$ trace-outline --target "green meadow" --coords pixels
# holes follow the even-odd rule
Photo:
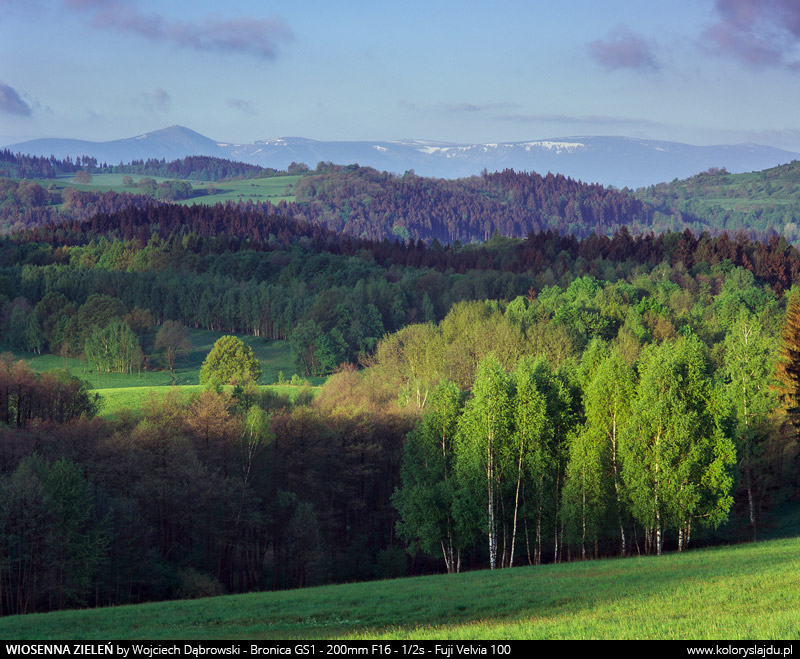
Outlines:
[[[215,190],[214,194],[207,194],[208,183],[197,184],[197,182],[193,182],[197,196],[177,203],[186,204],[198,203],[208,205],[230,201],[245,201],[252,200],[253,202],[268,201],[274,204],[284,201],[291,202],[295,201],[295,197],[292,191],[292,186],[301,178],[298,174],[293,176],[287,176],[216,182],[211,183]]]
[[[0,637],[7,639],[541,639],[793,639],[800,637],[800,539],[795,538],[649,557],[637,557],[410,578],[272,592],[0,618]]]
[[[136,411],[151,400],[158,400],[176,391],[184,400],[188,400],[191,396],[200,393],[204,388],[200,385],[180,385],[174,387],[152,386],[94,389],[93,392],[100,395],[101,403],[99,411],[100,416],[108,418],[118,417],[124,411]],[[263,385],[258,388],[263,392],[268,391],[293,401],[305,387],[288,385]],[[317,388],[309,388],[313,393]]]
[[[281,201],[295,201],[291,187],[302,177],[297,175],[226,181],[208,181],[186,180],[192,185],[195,197],[177,202],[181,204],[195,204],[212,205],[229,201],[268,201],[275,204]],[[97,191],[101,192],[114,191],[120,193],[137,193],[138,189],[134,187],[126,187],[123,183],[124,174],[94,174],[90,184],[79,184],[74,182],[71,176],[61,176],[55,179],[36,179],[36,182],[45,187],[52,185],[59,191],[71,187],[83,191]],[[142,178],[152,178],[158,183],[173,180],[184,180],[175,178],[140,175],[131,175],[135,183]],[[208,186],[213,186],[214,193],[209,195]]]
[[[130,374],[100,373],[92,371],[84,360],[76,358],[65,358],[50,354],[38,354],[14,351],[15,356],[28,362],[33,370],[39,372],[56,368],[66,368],[71,374],[88,382],[93,389],[104,389],[134,387],[151,387],[173,385],[198,385],[200,367],[216,341],[227,333],[204,330],[191,330],[190,335],[192,350],[186,357],[178,360],[172,373],[161,365],[156,357],[154,365],[158,370],[145,370]],[[262,368],[261,384],[277,383],[281,375],[288,382],[296,371],[291,356],[289,342],[263,339],[246,335],[236,335],[245,343],[251,347]],[[317,385],[322,384],[326,378],[310,378],[311,383]]]
[[[89,383],[90,388],[101,396],[101,406],[99,414],[104,417],[114,417],[123,409],[136,410],[152,396],[163,397],[169,391],[179,390],[182,395],[188,396],[200,390],[199,373],[203,362],[217,340],[226,333],[204,330],[191,330],[192,350],[185,358],[176,362],[175,371],[171,372],[156,362],[157,370],[143,370],[132,374],[100,373],[92,371],[84,360],[75,358],[65,358],[49,354],[37,355],[32,353],[14,352],[15,356],[28,362],[34,371],[41,372],[57,368],[67,370],[73,375]],[[293,363],[289,343],[284,341],[268,340],[246,335],[238,335],[241,340],[251,347],[262,368],[261,387],[293,400],[302,389],[302,385],[290,385],[292,376],[296,374],[296,368]],[[326,378],[301,378],[315,388],[324,382]]]

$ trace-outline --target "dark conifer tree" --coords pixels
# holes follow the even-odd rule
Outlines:
[[[782,342],[780,356],[777,367],[778,391],[789,421],[795,428],[800,433],[800,296],[794,295],[789,298],[782,334]]]

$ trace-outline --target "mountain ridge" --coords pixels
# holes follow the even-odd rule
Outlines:
[[[506,169],[562,174],[581,181],[619,187],[637,188],[688,177],[711,168],[725,168],[732,173],[761,170],[800,159],[800,154],[778,148],[749,143],[729,145],[699,146],[675,142],[618,136],[579,136],[466,144],[417,139],[358,141],[323,141],[300,137],[269,138],[246,143],[214,140],[183,126],[176,125],[128,138],[99,142],[61,138],[44,138],[8,145],[2,148],[32,155],[61,158],[88,155],[110,164],[153,158],[171,160],[194,155],[214,156],[284,170],[293,162],[315,167],[318,162],[354,163],[396,173],[412,170],[424,177],[457,178],[479,174],[482,170],[499,171]]]

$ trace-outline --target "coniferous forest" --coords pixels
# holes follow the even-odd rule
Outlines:
[[[294,184],[295,202],[182,206],[139,194],[84,191],[58,195],[31,181],[3,180],[0,297],[0,388],[0,614],[284,588],[439,571],[447,572],[687,550],[700,544],[753,540],[772,522],[775,506],[797,495],[800,415],[800,254],[770,228],[729,232],[691,208],[692,221],[679,220],[666,201],[581,183],[563,177],[505,172],[451,182],[322,164]],[[165,396],[114,418],[103,417],[89,385],[63,370],[35,373],[20,353],[80,358],[91,371],[126,373],[159,368],[159,350],[181,351],[187,332],[200,329],[289,342],[298,375],[328,378],[318,392],[304,391],[292,400],[257,385],[256,377],[224,377],[191,397]],[[205,160],[169,170],[168,163],[135,163],[136,174],[185,177],[200,167],[246,178],[255,172]],[[68,163],[6,156],[8,176],[64,170]]]

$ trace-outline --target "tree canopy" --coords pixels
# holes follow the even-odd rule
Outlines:
[[[256,382],[260,378],[261,372],[260,363],[255,357],[251,348],[236,336],[226,335],[217,340],[201,367],[199,378],[201,384],[206,385],[218,386],[226,384],[244,384],[248,382]]]

